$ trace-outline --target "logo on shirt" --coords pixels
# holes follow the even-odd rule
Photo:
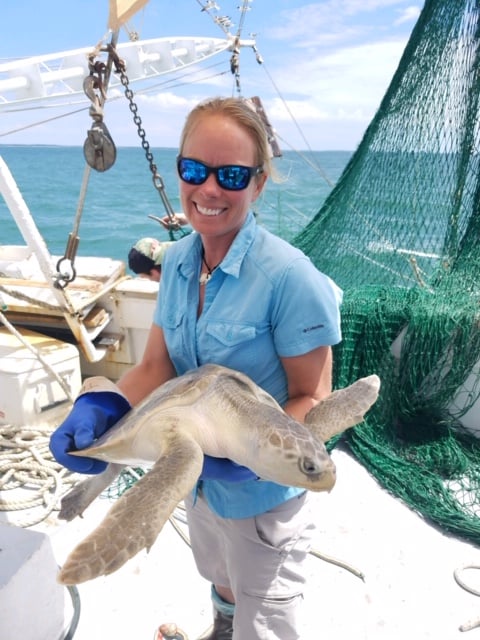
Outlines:
[[[303,329],[303,331],[304,333],[311,332],[311,331],[319,329],[324,328],[325,325],[323,324],[319,324]]]

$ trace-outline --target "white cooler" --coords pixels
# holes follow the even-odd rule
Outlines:
[[[0,424],[5,424],[33,426],[43,424],[49,424],[62,408],[67,408],[70,401],[61,385],[37,357],[12,334],[6,328],[0,328]],[[19,330],[22,336],[67,385],[73,398],[77,396],[81,386],[81,378],[79,352],[75,346],[26,329]]]
[[[0,521],[0,543],[2,554],[0,565],[0,637],[4,640],[55,640],[66,637],[64,628],[65,606],[65,589],[55,581],[58,569],[48,535],[36,531],[19,528]]]

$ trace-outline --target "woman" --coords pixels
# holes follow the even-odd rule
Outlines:
[[[120,394],[113,403],[102,398],[104,419],[91,428],[91,438],[110,426],[128,409],[165,381],[208,362],[221,364],[244,372],[268,392],[295,418],[302,422],[308,410],[331,392],[332,345],[340,341],[339,289],[299,251],[257,225],[250,207],[261,193],[271,169],[268,144],[261,120],[240,98],[216,99],[198,105],[188,116],[182,135],[177,165],[183,209],[191,226],[196,232],[174,243],[165,256],[158,302],[143,359],[119,381]],[[214,608],[214,625],[208,640],[293,640],[299,637],[297,616],[304,584],[304,563],[308,553],[312,532],[307,493],[302,489],[282,486],[258,479],[251,471],[232,462],[205,456],[204,467],[195,491],[186,502],[192,548],[199,572],[210,581]],[[81,438],[77,438],[79,421],[73,419],[73,412],[52,440],[52,450],[59,461],[78,472],[78,457],[74,463],[67,450],[87,446],[85,419]],[[101,471],[102,463],[83,458],[86,472]],[[88,408],[78,407],[77,415],[87,416]]]

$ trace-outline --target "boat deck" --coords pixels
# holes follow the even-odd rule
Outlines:
[[[354,567],[364,575],[363,580],[345,569],[312,556],[308,560],[308,582],[305,594],[305,620],[302,638],[313,638],[372,640],[451,640],[468,637],[458,629],[461,625],[480,616],[480,600],[460,587],[454,579],[454,570],[469,564],[480,564],[480,549],[440,532],[382,489],[361,465],[344,450],[335,448],[333,455],[338,471],[337,484],[331,494],[314,494],[317,530],[314,548]],[[187,631],[193,640],[209,626],[211,618],[208,584],[197,574],[190,550],[168,522],[150,552],[140,553],[114,574],[77,586],[82,609],[74,640],[90,640],[105,638],[152,640],[155,628],[163,622],[175,622]],[[60,524],[53,514],[34,528],[50,534],[55,556],[60,564],[78,542],[97,525],[110,505],[109,498],[99,498],[87,510],[83,519]],[[480,589],[479,572],[469,571],[463,576],[466,582]],[[73,613],[70,604],[66,622]],[[476,630],[471,632],[474,638],[480,631]]]

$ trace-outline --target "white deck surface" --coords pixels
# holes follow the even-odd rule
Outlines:
[[[364,581],[343,569],[309,556],[309,582],[306,590],[304,639],[353,640],[447,640],[480,638],[480,628],[461,633],[459,626],[480,616],[480,599],[458,586],[453,575],[455,568],[470,564],[480,565],[480,549],[441,533],[383,490],[361,465],[343,450],[334,450],[333,457],[337,465],[338,482],[331,494],[316,494],[318,528],[314,549],[353,565],[365,575]],[[168,522],[149,554],[142,552],[114,574],[78,586],[82,610],[74,640],[152,640],[155,628],[162,622],[175,622],[188,632],[190,640],[194,640],[210,624],[211,616],[208,584],[197,574],[190,550]],[[96,501],[87,511],[84,518],[58,526],[44,522],[34,528],[52,531],[51,539],[56,558],[60,564],[68,553],[99,521],[109,506],[109,500],[104,498]],[[480,571],[470,570],[462,575],[469,585],[480,590]]]

